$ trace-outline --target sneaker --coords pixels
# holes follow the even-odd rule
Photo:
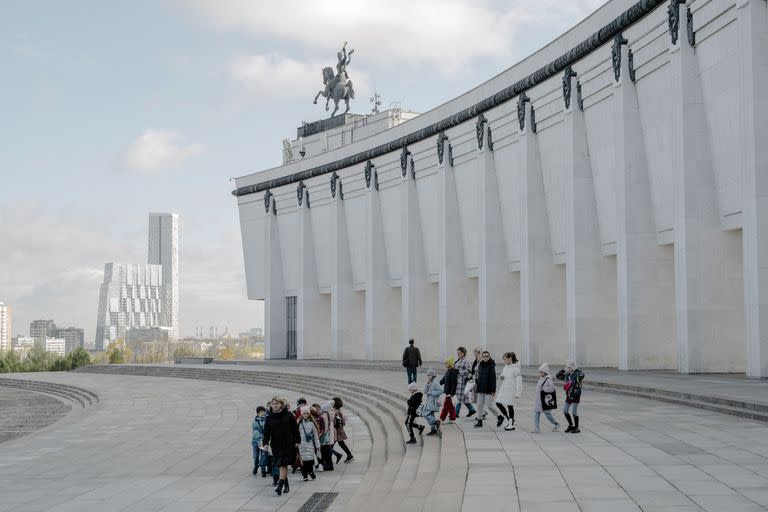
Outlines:
[[[336,458],[335,463],[338,465],[342,457],[342,454],[339,453],[335,455]]]
[[[478,418],[475,423],[474,426],[475,428],[479,428],[483,427],[483,420],[479,418]]]
[[[308,481],[308,476],[304,476],[303,479],[303,481],[306,481],[304,482]]]
[[[427,434],[425,435],[430,436],[434,436],[438,434],[438,430],[437,429],[433,429]]]
[[[503,423],[505,418],[501,415],[500,414],[497,418],[497,429],[499,426],[500,428]]]
[[[573,434],[577,433],[580,433],[580,429],[578,427],[574,427],[574,428],[569,432]]]
[[[259,474],[258,473],[258,466],[254,466],[252,474],[255,475]]]
[[[541,433],[541,430],[539,428],[535,428],[530,431],[530,432],[536,434]]]
[[[310,476],[311,480],[315,480],[316,479],[316,475],[314,472],[310,474]]]
[[[505,423],[504,430],[506,431],[510,431],[515,430],[514,422],[510,420],[507,420],[506,425]]]
[[[350,455],[349,456],[348,455],[344,461],[345,464],[354,461],[354,456]]]
[[[560,429],[560,425],[558,424],[554,424],[556,425],[552,427],[552,432],[558,432]]]
[[[575,428],[572,425],[568,425],[570,426],[563,431],[566,433],[570,433]]]
[[[473,411],[468,412],[468,414],[464,417],[469,418],[475,415],[476,413],[477,412],[473,410]]]
[[[407,441],[406,440],[406,444],[416,444],[417,442],[417,441],[414,436]]]
[[[418,427],[419,431],[419,435],[423,435],[423,430],[424,432],[425,426],[423,425],[419,425]]]

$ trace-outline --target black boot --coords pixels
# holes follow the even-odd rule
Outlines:
[[[257,475],[258,473],[258,466],[256,465],[254,465],[253,470],[253,475]]]
[[[417,442],[415,436],[411,435],[410,439],[407,442],[406,440],[406,444],[416,444]]]
[[[288,480],[287,478],[284,482],[283,493],[288,493],[290,489]]]
[[[263,478],[266,478],[267,476],[267,472],[265,467],[262,467],[262,473],[261,473]]]
[[[423,435],[423,430],[424,432],[425,426],[423,425],[418,425],[419,433],[419,435]]]
[[[474,427],[478,428],[483,427],[483,421],[479,416],[474,425]]]
[[[284,487],[284,482],[288,482],[287,481],[281,480],[279,480],[276,487],[275,491],[278,495],[278,496],[282,495]]]
[[[566,428],[565,433],[568,433],[572,432],[574,428],[572,419],[570,414],[568,413],[563,413],[569,425],[567,429]]]
[[[497,415],[497,427],[499,427],[501,426],[505,419],[503,415],[499,415],[498,417]]]
[[[580,433],[579,424],[579,416],[574,416],[576,415],[573,416],[575,424],[574,428],[569,432],[571,433]]]
[[[273,475],[273,480],[272,484],[273,486],[277,486],[279,481],[278,478],[279,478],[278,475]]]
[[[342,457],[342,454],[338,452],[334,452],[335,458],[335,462],[337,466],[339,464]]]
[[[474,410],[470,410],[465,417],[469,418],[476,414],[476,411]]]

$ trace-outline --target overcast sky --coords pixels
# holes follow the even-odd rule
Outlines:
[[[87,341],[95,335],[98,295],[105,261],[146,263],[148,211],[176,211],[181,217],[181,334],[193,336],[196,327],[214,325],[235,332],[262,325],[262,306],[246,299],[241,246],[236,206],[228,179],[280,164],[282,138],[295,136],[297,125],[327,115],[312,99],[322,83],[320,67],[335,64],[335,54],[345,39],[356,50],[349,71],[357,93],[352,112],[370,112],[368,98],[375,87],[385,108],[394,102],[416,111],[426,111],[484,81],[550,41],[602,4],[602,0],[334,1],[201,0],[106,2],[101,0],[51,1],[3,0],[0,13],[0,299],[14,306],[14,333],[27,333],[30,320],[51,317],[59,324],[85,327]]]

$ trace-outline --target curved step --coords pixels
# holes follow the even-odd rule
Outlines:
[[[73,386],[49,382],[32,380],[9,378],[0,378],[0,386],[28,390],[52,395],[66,400],[79,405],[83,408],[89,407],[99,402],[98,395],[88,390]]]
[[[378,387],[345,380],[282,372],[188,367],[114,365],[92,365],[75,370],[79,372],[202,379],[281,388],[313,396],[327,396],[342,395],[350,411],[358,415],[370,430],[372,443],[368,469],[352,495],[340,496],[331,508],[335,510],[388,509],[395,507],[400,511],[424,509],[425,504],[436,499],[435,494],[439,486],[446,497],[451,495],[453,502],[444,497],[439,500],[442,509],[457,510],[461,508],[467,465],[463,435],[454,425],[445,428],[443,440],[430,438],[423,446],[413,445],[412,449],[406,450],[404,442],[405,396]],[[445,475],[451,483],[451,488],[440,485],[437,480]]]

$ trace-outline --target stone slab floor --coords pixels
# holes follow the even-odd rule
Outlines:
[[[214,511],[257,510],[296,510],[312,492],[336,489],[346,493],[359,481],[364,461],[349,466],[345,473],[321,474],[315,483],[296,483],[288,500],[275,497],[268,483],[249,474],[250,457],[248,439],[252,410],[275,392],[262,388],[204,381],[87,374],[38,374],[33,377],[76,385],[97,391],[103,401],[96,408],[71,414],[46,429],[0,445],[0,511],[65,510],[203,510]],[[463,503],[465,511],[585,512],[662,511],[738,512],[768,510],[768,424],[655,401],[587,391],[581,409],[582,435],[552,433],[542,417],[543,434],[531,435],[533,388],[528,382],[518,409],[518,429],[509,433],[492,427],[476,429],[465,419],[444,428],[463,430],[469,467]],[[362,382],[405,393],[405,375],[389,371],[344,369],[275,367],[281,373],[305,373]],[[363,456],[370,442],[360,421],[353,422],[354,452]],[[414,446],[407,449],[435,449],[439,440],[425,437],[425,448]],[[238,371],[270,370],[269,368],[226,367]]]
[[[319,473],[317,481],[304,483],[294,476],[291,492],[280,498],[274,493],[270,478],[254,477],[251,472],[250,424],[256,407],[276,394],[295,401],[296,393],[251,386],[203,381],[163,378],[60,373],[27,375],[23,378],[60,382],[96,391],[102,401],[87,411],[77,407],[61,420],[41,430],[0,444],[0,511],[52,511],[161,511],[167,512],[210,511],[250,511],[297,510],[313,492],[348,491],[359,482],[366,466],[370,440],[366,428],[358,418],[350,416],[351,449],[359,454],[356,461],[333,472]]]
[[[529,512],[623,512],[628,511],[667,512],[752,512],[768,510],[768,424],[726,415],[639,398],[585,391],[580,411],[582,434],[552,433],[546,418],[542,417],[542,434],[531,434],[534,385],[526,381],[517,414],[517,430],[508,432],[495,428],[495,421],[488,421],[485,428],[475,429],[472,422],[463,418],[443,428],[461,428],[465,438],[469,468],[462,510],[474,512],[518,511]],[[326,375],[341,379],[358,380],[405,394],[406,372],[278,366],[273,371]],[[426,372],[421,368],[418,384],[424,385]],[[249,367],[220,365],[249,372]],[[558,400],[563,401],[563,391],[558,388]],[[566,423],[559,412],[554,415],[562,423]],[[435,440],[425,437],[426,446]]]

